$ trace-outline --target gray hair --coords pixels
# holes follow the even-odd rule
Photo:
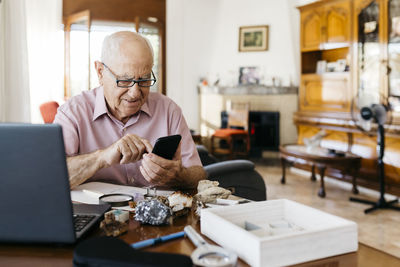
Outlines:
[[[110,58],[112,52],[116,51],[119,47],[121,41],[125,38],[131,38],[133,37],[138,40],[144,40],[146,43],[151,53],[154,62],[154,53],[153,48],[148,38],[135,32],[127,31],[120,31],[122,32],[117,32],[109,35],[105,37],[102,45],[101,60],[103,62],[108,61],[106,60]]]

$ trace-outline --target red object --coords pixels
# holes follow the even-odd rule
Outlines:
[[[39,108],[43,119],[45,123],[51,123],[53,122],[58,109],[59,105],[56,101],[51,101],[41,104]]]
[[[214,134],[215,137],[228,137],[232,135],[243,134],[247,134],[247,132],[246,130],[236,129],[218,129],[220,130],[216,130]]]

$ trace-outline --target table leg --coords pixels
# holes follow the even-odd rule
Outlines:
[[[358,175],[359,170],[357,167],[352,173],[351,171],[352,177],[352,184],[353,186],[352,191],[354,194],[358,194],[359,192],[358,187],[357,189],[356,179]]]
[[[283,158],[281,158],[282,173],[281,184],[285,184],[286,167],[286,160]]]
[[[318,166],[321,178],[321,184],[320,188],[318,192],[318,196],[322,198],[324,198],[326,195],[324,184],[324,176],[326,168],[326,166]]]
[[[316,181],[315,169],[315,165],[313,163],[312,168],[311,181]]]

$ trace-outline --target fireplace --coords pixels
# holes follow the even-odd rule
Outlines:
[[[256,111],[249,111],[249,123],[248,128],[250,139],[250,157],[261,157],[264,150],[275,151],[279,151],[280,137],[280,133],[279,129],[280,121],[280,112]],[[228,115],[226,111],[221,111],[221,128],[226,128],[228,120]]]

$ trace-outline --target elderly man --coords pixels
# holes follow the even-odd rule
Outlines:
[[[188,127],[180,109],[171,99],[158,93],[150,93],[150,88],[156,80],[152,71],[153,61],[153,53],[149,42],[138,34],[131,32],[117,32],[105,38],[103,45],[101,58],[102,62],[96,61],[95,66],[99,80],[100,87],[84,92],[80,95],[73,97],[66,103],[59,108],[54,122],[62,125],[67,158],[67,164],[70,177],[71,189],[87,181],[99,181],[137,186],[155,186],[173,188],[194,188],[200,180],[205,178],[205,173],[203,169]],[[182,140],[173,160],[168,160],[151,153],[155,140],[160,137],[175,134],[182,134]]]

